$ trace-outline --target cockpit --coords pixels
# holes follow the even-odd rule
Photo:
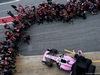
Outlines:
[[[62,63],[66,63],[66,60],[62,59],[61,60]]]

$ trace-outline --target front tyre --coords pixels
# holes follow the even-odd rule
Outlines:
[[[52,63],[48,62],[46,62],[46,64],[48,67],[52,67]]]
[[[60,70],[60,66],[59,63],[56,63],[57,66]]]

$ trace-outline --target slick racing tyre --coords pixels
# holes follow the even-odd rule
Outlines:
[[[48,67],[52,67],[52,63],[48,62],[46,62],[46,64]]]
[[[57,54],[59,52],[55,49],[51,49],[51,52]]]
[[[60,66],[59,63],[56,63],[57,66],[60,70]]]
[[[84,19],[88,18],[84,15],[83,18]]]
[[[50,51],[50,53],[58,54],[57,53],[59,52],[55,49],[48,49],[46,50]]]

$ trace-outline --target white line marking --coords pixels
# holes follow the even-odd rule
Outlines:
[[[8,17],[9,17],[11,16],[7,16],[3,17],[0,17],[0,19]]]
[[[15,9],[8,9],[6,10],[1,10],[0,12],[4,12],[7,11],[5,12],[13,10]]]
[[[10,17],[12,16],[6,16],[4,17],[0,17],[0,19]],[[17,16],[19,15],[15,15],[13,16]]]
[[[8,22],[7,24],[12,24],[12,22]],[[1,25],[5,25],[5,23],[1,23],[3,24],[0,24]]]
[[[0,5],[2,5],[12,3],[20,1],[21,0],[16,0],[14,1],[7,2],[3,3],[0,3]]]

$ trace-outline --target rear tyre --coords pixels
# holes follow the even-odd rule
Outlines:
[[[58,54],[58,51],[55,49],[46,49],[51,52],[50,53]]]
[[[51,49],[51,52],[57,54],[59,52],[55,49]]]

